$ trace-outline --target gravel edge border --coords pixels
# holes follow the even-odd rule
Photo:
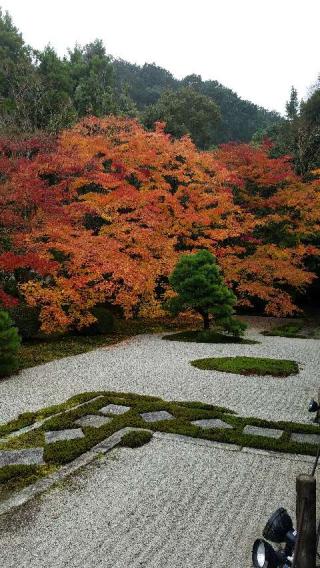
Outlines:
[[[239,446],[232,444],[227,444],[219,442],[176,434],[157,432],[153,432],[147,429],[136,428],[132,427],[126,427],[116,432],[71,462],[63,466],[57,471],[44,478],[40,479],[33,484],[23,489],[7,499],[0,504],[0,516],[10,511],[15,508],[22,506],[35,497],[40,495],[57,483],[61,481],[92,462],[99,455],[107,453],[120,443],[124,435],[132,431],[147,431],[152,433],[154,439],[166,439],[198,446],[221,450],[222,451],[237,451],[245,453],[249,453],[266,457],[309,463],[314,463],[314,457],[300,454],[289,454]]]

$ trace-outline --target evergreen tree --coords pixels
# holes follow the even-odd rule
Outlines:
[[[199,313],[203,319],[204,329],[209,329],[212,318],[215,326],[222,329],[235,336],[242,336],[246,326],[241,322],[233,318],[236,297],[232,291],[226,286],[215,258],[211,253],[205,250],[202,250],[197,253],[181,256],[169,279],[170,284],[177,295],[169,300],[166,305],[167,309],[174,315],[186,310],[191,309]]]
[[[288,120],[294,120],[298,117],[299,113],[299,103],[297,90],[292,86],[289,100],[286,104],[286,112]]]
[[[0,376],[4,376],[16,370],[18,366],[18,361],[17,354],[20,343],[20,339],[18,333],[17,328],[13,327],[13,323],[8,313],[4,311],[0,311]]]

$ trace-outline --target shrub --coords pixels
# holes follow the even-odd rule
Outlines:
[[[28,340],[36,337],[39,333],[40,328],[39,315],[39,309],[20,303],[20,304],[10,309],[9,312],[23,340]]]
[[[176,294],[177,295],[167,300],[166,307],[174,316],[185,310],[194,310],[203,317],[204,330],[209,330],[212,318],[216,327],[236,337],[242,336],[246,328],[246,324],[234,318],[234,309],[237,299],[233,292],[227,287],[215,258],[208,250],[201,250],[197,253],[181,255],[172,273],[169,278],[169,282]]]
[[[18,366],[17,352],[20,345],[20,340],[17,328],[13,327],[13,323],[8,313],[4,311],[0,311],[0,376],[4,376],[16,370]]]
[[[83,332],[90,335],[102,335],[112,333],[114,330],[115,325],[114,324],[114,317],[110,310],[106,306],[102,305],[96,305],[92,310],[93,315],[95,316],[97,321],[87,328],[84,329]]]
[[[142,446],[150,441],[153,435],[152,432],[143,430],[137,431],[139,430],[135,430],[130,432],[129,432],[124,435],[120,443],[121,446],[130,447],[130,448],[134,448]]]

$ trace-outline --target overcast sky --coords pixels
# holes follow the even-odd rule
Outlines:
[[[301,97],[305,97],[310,86],[320,73],[319,29],[320,23],[320,0],[84,0],[0,0],[0,6],[10,12],[16,25],[23,34],[26,42],[37,48],[42,48],[49,43],[62,55],[77,41],[83,45],[98,37],[103,39],[108,53],[135,63],[153,62],[167,69],[179,78],[191,73],[201,74],[204,79],[215,79],[234,90],[242,97],[268,108],[283,112],[291,85],[295,85]]]

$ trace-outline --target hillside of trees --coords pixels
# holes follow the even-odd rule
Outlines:
[[[26,44],[8,14],[0,11],[0,122],[1,132],[34,132],[38,130],[57,132],[61,129],[73,125],[78,119],[91,114],[99,117],[112,114],[139,118],[150,129],[157,120],[167,121],[167,131],[176,136],[189,133],[200,148],[206,148],[227,141],[250,141],[255,132],[266,129],[279,121],[280,117],[277,113],[268,111],[250,102],[243,100],[234,92],[215,81],[203,81],[199,75],[190,75],[179,81],[168,71],[153,63],[140,66],[108,56],[101,39],[82,47],[77,44],[61,59],[52,47],[48,46],[42,51],[35,50]]]
[[[203,81],[199,75],[191,75],[178,82],[168,71],[153,64],[139,66],[109,57],[100,39],[83,47],[76,45],[61,59],[50,45],[40,52],[28,47],[8,14],[0,14],[0,306],[14,310],[19,305],[35,311],[44,332],[79,330],[95,323],[94,308],[105,304],[114,306],[126,317],[160,315],[165,298],[170,297],[168,278],[181,254],[206,249],[216,257],[226,282],[237,296],[239,306],[273,315],[289,315],[297,312],[304,293],[319,297],[320,171],[320,82],[316,83],[306,101],[300,101],[293,87],[284,118],[243,100],[215,81]]]

